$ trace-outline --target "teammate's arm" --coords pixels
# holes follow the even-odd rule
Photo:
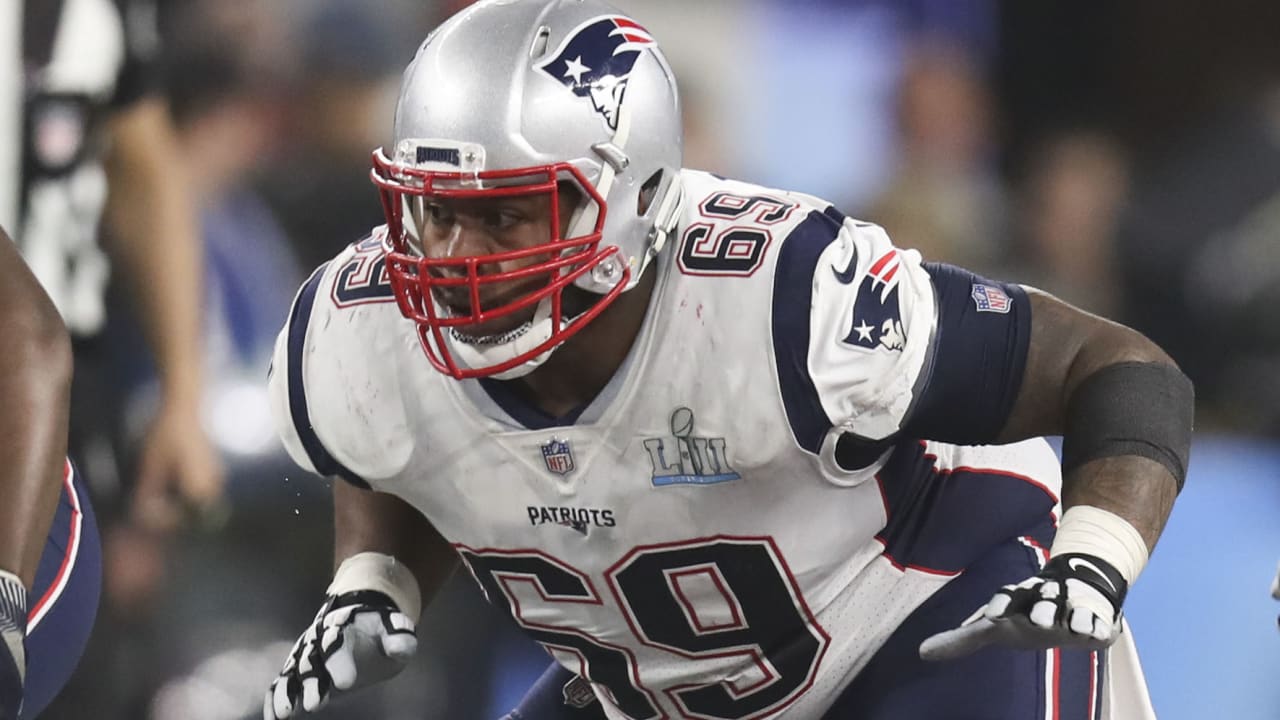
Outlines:
[[[36,281],[9,237],[0,228],[0,334],[4,339],[4,351],[0,353],[0,456],[5,460],[0,467],[0,719],[15,718],[22,700],[25,665],[26,592],[31,586],[59,496],[66,453],[72,358],[69,336],[55,307]]]
[[[1013,406],[996,441],[1009,442],[1042,435],[1063,434],[1064,512],[1047,564],[1039,575],[1001,590],[987,606],[983,619],[926,641],[921,651],[935,659],[963,654],[990,642],[1031,647],[1070,645],[1105,647],[1118,635],[1121,603],[1160,535],[1185,476],[1190,446],[1194,398],[1191,384],[1165,352],[1136,331],[1079,310],[1045,293],[1027,290],[1031,319],[1025,367]]]
[[[201,298],[201,244],[192,203],[182,171],[172,125],[162,98],[145,97],[117,111],[110,120],[111,150],[106,159],[110,191],[105,217],[114,238],[108,250],[129,281],[161,380],[161,404],[149,429],[140,463],[133,505],[138,517],[162,528],[177,523],[183,502],[204,508],[220,498],[222,487],[221,465],[200,424],[199,403],[203,380]]]
[[[334,482],[335,526],[335,576],[327,592],[327,598],[312,624],[296,642],[284,667],[264,697],[264,720],[288,718],[323,706],[334,690],[348,690],[384,680],[400,672],[418,647],[415,629],[421,609],[448,579],[458,564],[457,555],[424,516],[406,502],[389,494],[362,489],[336,478]]]

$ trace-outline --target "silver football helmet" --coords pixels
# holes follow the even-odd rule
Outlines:
[[[482,0],[452,17],[428,36],[405,72],[396,110],[393,145],[374,152],[372,178],[381,191],[388,224],[387,269],[402,313],[417,323],[421,343],[433,366],[456,378],[491,376],[502,379],[520,376],[540,365],[550,353],[636,283],[675,225],[681,198],[682,125],[676,81],[654,39],[643,27],[600,0]],[[550,242],[534,248],[465,257],[428,257],[418,240],[431,201],[541,194],[552,198]],[[527,318],[514,329],[497,335],[468,334],[465,327],[505,316]],[[560,231],[560,192],[567,185],[579,191],[565,234]],[[496,288],[535,276],[547,282],[514,297]],[[444,294],[469,298],[464,310],[440,300]],[[561,302],[570,285],[585,290],[572,302]],[[497,263],[519,261],[515,272],[496,271]],[[500,296],[504,301],[486,308],[483,298]]]

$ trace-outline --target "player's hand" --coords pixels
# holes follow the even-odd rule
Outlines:
[[[265,697],[263,709],[263,720],[280,720],[316,710],[325,704],[334,689],[345,690],[366,686],[392,677],[403,669],[418,648],[414,621],[402,612],[386,594],[371,590],[359,590],[328,597],[312,624],[296,642],[280,674],[272,683]]]
[[[24,691],[25,670],[26,590],[18,577],[6,571],[0,571],[0,720],[16,720],[21,709]]]
[[[1051,559],[1039,574],[1015,585],[1008,585],[998,591],[988,604],[958,628],[933,635],[920,644],[920,656],[926,660],[947,660],[967,655],[988,645],[1027,649],[1045,649],[1059,647],[1102,649],[1112,645],[1121,631],[1121,607],[1128,584],[1111,564],[1095,556],[1083,554],[1065,554]]]
[[[193,510],[202,515],[217,510],[222,496],[224,477],[222,465],[201,424],[197,406],[174,401],[164,403],[147,432],[141,454],[136,488],[132,500],[134,518],[147,528],[154,531],[168,531],[180,524],[186,511]]]

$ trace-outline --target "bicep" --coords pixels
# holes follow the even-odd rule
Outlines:
[[[902,427],[901,435],[961,444],[982,444],[994,442],[1014,406],[1028,358],[1033,313],[1027,292],[1017,285],[993,281],[957,267],[935,263],[925,263],[936,298],[936,320],[927,363],[918,380],[912,406]]]
[[[965,444],[992,443],[1008,416],[1017,393],[1029,343],[1031,316],[1026,294],[1020,286],[988,280],[955,266],[921,262],[917,253],[895,249],[882,229],[847,220],[832,243],[825,232],[808,237],[798,228],[787,241],[779,259],[774,314],[774,337],[783,396],[794,432],[802,447],[817,453],[833,426],[841,432],[837,455],[871,457],[899,436]],[[798,289],[813,296],[807,309],[794,299]],[[806,256],[807,262],[787,263],[790,256]],[[787,273],[794,263],[800,271]]]
[[[1020,387],[997,441],[1012,442],[1030,437],[1063,434],[1068,399],[1083,380],[1101,368],[1118,362],[1174,362],[1159,347],[1134,330],[1079,309],[1047,293],[1033,289],[1026,289],[1031,318],[1029,342]]]

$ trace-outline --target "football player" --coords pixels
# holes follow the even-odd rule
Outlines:
[[[85,488],[65,457],[72,362],[70,340],[59,314],[26,265],[10,238],[0,229],[0,329],[6,348],[0,357],[0,456],[5,459],[0,475],[0,720],[35,717],[67,681],[84,648],[96,611],[101,579],[99,540]]]
[[[336,571],[324,602],[265,696],[264,717],[273,720],[317,709],[334,693],[389,677],[415,652],[418,614],[458,564],[556,660],[510,718],[1043,718],[1152,717],[1150,704],[1121,606],[1164,525],[1185,473],[1192,426],[1192,386],[1164,352],[1134,331],[1076,309],[1042,292],[929,262],[819,198],[682,169],[680,112],[675,80],[654,39],[640,23],[595,0],[488,0],[465,9],[428,36],[404,75],[392,143],[374,154],[373,180],[381,192],[388,222],[322,267],[303,285],[279,340],[269,382],[285,446],[302,467],[343,480],[335,484]],[[1065,434],[1062,464],[1040,436]]]

